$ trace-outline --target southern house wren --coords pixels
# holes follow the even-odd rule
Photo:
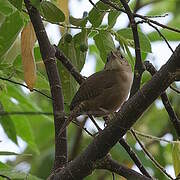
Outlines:
[[[107,61],[103,70],[95,73],[86,79],[80,86],[71,103],[70,108],[71,112],[70,115],[64,124],[60,131],[60,135],[64,131],[65,127],[76,117],[82,114],[86,114],[96,116],[96,117],[101,116],[106,116],[116,111],[122,104],[126,100],[130,90],[133,78],[131,67],[126,59],[122,55],[119,50],[111,52],[107,57]]]

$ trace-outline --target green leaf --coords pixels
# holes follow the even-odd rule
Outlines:
[[[163,29],[159,31],[163,34],[163,36],[169,41],[180,41],[180,33],[174,32],[167,30]],[[152,32],[148,34],[148,38],[149,38],[151,42],[156,41],[164,41],[164,40],[159,34],[156,30],[155,32]]]
[[[11,16],[6,17],[5,21],[1,24],[0,29],[0,58],[7,52],[12,45],[13,43],[16,39],[23,26],[23,19],[21,17],[19,12],[17,11],[10,15]]]
[[[75,18],[72,16],[70,16],[69,19],[70,24],[74,25],[75,26],[79,26],[77,27],[81,26],[79,27],[85,27],[87,23],[88,19],[87,17],[83,18]]]
[[[133,36],[131,28],[124,28],[126,29],[121,29],[117,31],[118,35],[123,37],[126,41],[129,47],[130,46],[134,48],[134,43]],[[149,40],[145,34],[140,31],[138,31],[139,39],[140,43],[140,47],[142,51],[147,52],[151,52],[151,45]]]
[[[130,61],[128,62],[132,65],[130,66],[134,68],[135,63],[134,60],[134,59],[127,45],[124,43],[124,46],[129,57]]]
[[[99,54],[99,52],[96,45],[94,44],[93,44],[89,46],[89,54],[91,55],[95,55],[96,59],[95,57],[96,61],[96,72],[101,71],[104,67],[104,63],[101,58]]]
[[[9,168],[9,166],[1,162],[0,163],[0,170],[7,169]]]
[[[84,65],[87,52],[88,51],[83,51],[82,48],[83,45],[84,47],[88,48],[87,36],[87,32],[86,29],[82,29],[82,31],[74,36],[73,39],[74,46],[76,54],[76,63],[77,63],[76,67],[78,68],[79,72],[81,71]]]
[[[41,6],[40,0],[30,0],[32,5],[38,9],[39,11],[40,9],[40,4]]]
[[[26,180],[24,179],[29,180],[42,180],[42,179],[29,173],[26,173],[18,171],[15,169],[0,162],[0,174],[5,176],[13,180],[21,180],[19,179]],[[1,176],[0,179],[2,179]]]
[[[52,3],[48,1],[43,1],[41,4],[42,12],[43,10],[42,14],[44,18],[50,22],[54,23],[63,22],[65,21],[65,16],[63,12],[57,7]]]
[[[104,17],[106,13],[105,11],[109,9],[109,7],[103,3],[99,1],[99,2],[96,3],[96,7],[98,8],[93,7],[93,8],[89,13],[88,18],[90,22],[93,26],[94,27],[99,27],[101,24]]]
[[[86,51],[82,51],[82,45],[88,47],[87,40],[87,34],[86,29],[82,29],[82,32],[79,33],[74,36],[71,42],[67,42],[65,39],[65,37],[66,35],[62,37],[60,41],[58,46],[61,50],[69,59],[77,69],[80,72],[85,62],[86,54],[87,53]],[[58,63],[58,67],[60,75],[62,81],[62,85],[64,97],[65,102],[69,105],[77,89],[77,84],[73,77],[70,74],[59,61]],[[65,112],[68,112],[68,109],[66,109],[67,111]]]
[[[21,180],[19,179],[25,180],[23,179],[30,180],[41,180],[41,179],[37,177],[30,174],[25,173],[16,171],[17,170],[11,169],[6,169],[6,170],[4,169],[2,170],[0,170],[0,174],[8,177],[11,179],[15,179],[18,180],[16,179]]]
[[[0,155],[4,156],[4,155],[8,156],[12,155],[23,156],[32,156],[32,154],[19,154],[14,152],[6,151],[0,151]]]
[[[0,3],[0,13],[1,13],[5,16],[7,16],[11,14],[15,11],[15,8],[10,4],[8,0],[1,0]]]
[[[115,24],[117,19],[121,13],[120,12],[115,10],[111,10],[108,15],[108,25],[111,29]]]
[[[9,117],[11,116],[6,115],[4,116],[0,116],[0,122],[5,132],[10,139],[17,144],[17,142],[16,131],[15,126],[11,118]],[[5,111],[4,110],[4,109],[2,104],[0,102],[0,113]]]
[[[64,101],[69,105],[76,91],[77,82],[76,84],[76,82],[64,66],[58,61],[57,63],[60,76],[62,84],[63,93],[64,97]],[[66,56],[73,64],[77,69],[76,53],[74,45],[74,41],[72,41],[69,43],[63,39],[65,38],[63,36],[60,41],[58,46],[61,50]],[[65,111],[68,112],[68,110]]]
[[[8,0],[11,4],[19,10],[21,11],[22,9],[22,0]]]
[[[114,42],[110,33],[106,31],[100,31],[98,35],[97,33],[96,37],[95,35],[93,39],[95,40],[95,43],[98,49],[99,49],[100,55],[103,61],[106,62],[107,56],[110,52],[111,51],[115,49],[115,47]]]
[[[174,11],[176,5],[176,1],[160,1],[158,2],[150,4],[152,5],[152,6],[151,10],[146,14],[148,15],[152,15],[156,16],[157,14],[159,15],[169,12],[173,12],[173,9]]]
[[[7,52],[2,58],[2,62],[5,62],[10,64],[13,63],[13,62],[16,58],[21,52],[21,46],[20,37],[18,36],[11,47]]]
[[[6,92],[2,91],[0,95],[0,98],[4,104],[3,105],[5,110],[9,112],[13,111],[21,111],[19,112],[28,111],[30,109],[33,111],[40,111],[36,104],[32,101],[30,97],[24,94],[22,90],[21,90],[16,86],[13,85],[9,83],[7,83],[7,90]],[[33,130],[31,127],[31,125],[28,118],[32,119],[31,118],[30,116],[20,115],[12,115],[11,118],[15,126],[17,135],[19,135],[23,140],[27,142],[29,146],[34,152],[39,153],[35,140],[34,133],[33,135]],[[12,97],[17,100],[18,104],[14,104],[11,100]],[[40,117],[44,117],[44,121],[46,118],[45,116],[38,116]]]
[[[172,157],[174,169],[176,177],[180,174],[180,140],[179,143],[173,145],[172,153]]]

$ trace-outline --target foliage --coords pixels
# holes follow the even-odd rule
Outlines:
[[[133,69],[135,64],[134,60],[135,58],[133,53],[134,43],[131,29],[127,27],[116,29],[114,24],[120,23],[117,18],[121,15],[121,12],[115,10],[99,1],[96,4],[85,16],[81,18],[69,17],[69,25],[65,24],[65,16],[62,10],[57,7],[55,1],[46,1],[30,0],[33,4],[40,12],[45,23],[53,23],[64,27],[65,31],[59,40],[58,46],[71,61],[80,73],[86,61],[88,53],[96,57],[96,71],[103,68],[107,56],[110,51],[120,46],[121,50],[131,64]],[[0,163],[0,174],[5,175],[13,179],[34,179],[47,178],[51,171],[54,155],[54,136],[53,117],[42,114],[37,116],[31,115],[9,115],[0,116],[0,123],[9,139],[13,142],[18,145],[17,137],[19,137],[27,143],[27,147],[23,153],[28,154],[32,154],[32,156],[24,156],[16,154],[13,152],[0,152],[0,155],[17,155],[15,160],[4,163]],[[20,49],[20,33],[29,21],[24,4],[22,0],[0,0],[0,77],[6,78],[20,83],[24,83],[24,74],[22,66],[22,59]],[[52,107],[51,100],[46,97],[35,92],[26,92],[18,85],[8,81],[0,80],[0,113],[7,112],[52,112]],[[174,129],[164,108],[159,108],[160,100],[157,100],[136,124],[134,128],[145,133],[160,137],[171,133],[176,140]],[[178,12],[180,5],[179,1],[162,1],[153,2],[145,0],[140,0],[142,7],[151,4],[151,9],[147,15],[158,15],[163,13],[170,12],[174,17],[166,24],[180,28],[179,22],[180,16]],[[164,145],[158,142],[143,138],[143,142],[156,159],[164,166],[172,165],[172,157],[171,159],[172,149],[171,144]],[[69,105],[73,96],[77,89],[78,85],[69,73],[59,61],[57,64],[62,84],[66,113],[69,113]],[[35,85],[33,87],[50,96],[49,84],[41,56],[38,44],[34,45],[34,57],[37,77]],[[147,54],[152,53],[150,43],[163,40],[155,30],[147,34],[143,32],[140,25],[138,30],[143,60],[146,60]],[[136,148],[136,142],[128,132],[127,137],[128,142],[137,154],[145,167],[153,172],[153,176],[159,179],[167,179],[149,160],[142,151]],[[118,143],[111,151],[112,157],[128,167],[132,167],[133,163],[127,154]],[[168,41],[180,41],[180,34],[164,29],[160,29]],[[68,133],[70,154],[75,141],[75,136],[77,129],[74,125],[70,125]],[[14,170],[21,161],[30,164],[31,168],[28,177],[26,173]],[[104,171],[97,171],[94,174],[86,178],[88,180],[103,177],[108,180],[112,174]],[[78,148],[78,154],[91,141],[91,137],[83,132],[81,142]],[[180,100],[172,91],[169,91],[169,95],[176,111],[179,116],[180,114],[178,107]],[[142,85],[150,79],[149,73],[143,73]],[[71,32],[71,28],[80,29],[76,34]],[[134,8],[135,1],[131,0],[129,5]],[[106,24],[102,23],[106,14],[108,20]],[[87,42],[93,41],[92,45]]]

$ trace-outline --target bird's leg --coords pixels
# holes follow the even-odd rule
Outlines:
[[[105,116],[103,117],[104,121],[104,127],[108,125],[111,119],[109,116]]]

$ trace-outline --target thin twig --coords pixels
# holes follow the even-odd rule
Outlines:
[[[97,128],[98,132],[103,130],[99,127],[99,126],[94,119],[92,115],[88,115],[92,122],[95,126]]]
[[[115,180],[115,175],[112,171],[112,179]]]
[[[91,0],[89,0],[90,3],[97,11],[105,13],[103,12],[111,12],[109,11],[99,9],[95,3]]]
[[[10,180],[12,179],[7,176],[3,175],[0,174],[0,177],[5,178],[8,180]]]
[[[165,17],[169,15],[167,12],[166,14],[162,15],[157,15],[149,16],[151,15],[147,16],[145,16],[143,17],[150,18],[158,18]]]
[[[139,37],[137,29],[137,25],[135,21],[133,13],[132,13],[130,8],[127,3],[126,0],[120,0],[126,11],[127,15],[129,19],[133,34],[134,41],[135,47],[135,52],[136,58],[134,72],[134,78],[130,93],[130,97],[131,97],[137,92],[140,87],[141,78],[143,73],[145,69],[143,63],[142,64],[141,53],[140,46]]]
[[[148,21],[143,21],[145,20],[137,22],[140,23],[142,22],[143,24],[144,22],[148,24],[156,30],[160,36],[161,37],[162,37],[171,51],[173,54],[174,52],[174,51],[165,37],[159,30],[158,28]]]
[[[87,129],[81,126],[80,124],[73,120],[72,123],[73,123],[82,129],[88,134],[92,137],[94,137],[94,135],[90,133]]]
[[[170,84],[170,88],[176,92],[176,93],[180,94],[180,90],[176,88],[171,85]]]
[[[82,137],[83,131],[83,130],[85,124],[88,118],[87,116],[84,116],[84,118],[82,122],[79,122],[80,127],[83,127],[83,128],[78,128],[75,134],[74,141],[73,139],[73,144],[72,146],[70,155],[68,160],[71,160],[75,158],[75,157],[78,153],[78,151],[80,148],[81,141],[83,136]]]
[[[157,25],[165,29],[167,29],[175,32],[180,33],[180,29],[170,27],[166,25],[162,24],[158,22],[148,18],[144,16],[139,14],[133,13],[134,18],[135,17],[138,17],[145,20]],[[126,13],[126,11],[124,9],[120,8],[115,4],[112,2],[108,0],[99,0],[102,2],[106,4],[107,4],[112,7],[118,11],[120,11]]]
[[[55,45],[54,44],[55,52],[56,50],[55,55],[57,59],[58,60],[63,64],[65,68],[69,71],[76,81],[80,84],[85,80],[83,77],[78,71],[68,58],[64,55],[62,51],[60,51],[58,47]]]
[[[51,116],[54,114],[51,112],[32,112],[28,111],[30,112],[0,112],[0,116],[15,115],[44,115]]]
[[[136,130],[133,130],[137,135],[142,137],[150,139],[154,141],[155,139],[155,141],[159,141],[160,142],[161,141],[172,144],[179,144],[180,142],[178,141],[173,141],[167,140],[163,138],[161,138],[154,136],[143,133]]]
[[[92,0],[89,0],[90,4],[96,9],[99,10],[96,5]]]
[[[28,89],[29,89],[27,86],[21,83],[15,81],[8,78],[2,77],[0,77],[1,80],[7,81],[12,83],[18,85],[22,86]],[[38,90],[34,88],[33,87],[33,91],[37,92],[42,95],[52,100],[52,98],[39,90]]]
[[[136,135],[136,134],[132,128],[131,131],[131,132],[134,137],[144,152],[146,154],[156,167],[168,177],[173,180],[173,179],[166,171],[155,159],[148,151],[144,146]]]
[[[121,138],[119,141],[119,142],[123,147],[129,155],[139,169],[142,173],[144,175],[150,178],[152,178],[149,173],[148,173],[143,165],[136,154],[133,150],[128,144],[124,138]]]

